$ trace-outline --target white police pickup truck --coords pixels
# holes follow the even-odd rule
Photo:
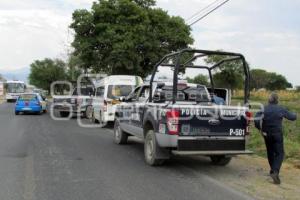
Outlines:
[[[200,155],[209,156],[214,164],[221,165],[225,165],[229,163],[233,155],[244,154],[248,154],[252,152],[246,150],[246,137],[249,133],[249,118],[252,116],[247,105],[249,97],[249,70],[244,58],[241,54],[222,52],[209,51],[185,49],[181,51],[165,56],[155,67],[149,84],[145,84],[136,88],[128,97],[119,99],[124,102],[118,106],[115,114],[116,118],[114,126],[114,141],[118,144],[126,144],[129,136],[136,136],[144,140],[144,149],[145,161],[150,165],[160,165],[173,154],[178,155]],[[215,89],[213,81],[211,78],[211,88],[201,85],[186,83],[178,80],[178,76],[180,68],[199,68],[208,70],[211,77],[212,77],[211,69],[217,68],[218,64],[211,67],[200,66],[187,64],[179,64],[180,62],[176,62],[176,64],[167,64],[163,61],[174,56],[177,61],[181,58],[184,52],[192,53],[192,61],[201,56],[221,55],[229,57],[221,62],[225,62],[241,60],[245,77],[245,96],[244,100],[245,106],[230,106],[228,98],[219,94],[225,94],[227,90]],[[155,82],[154,79],[158,66],[170,66],[174,68],[174,79],[172,83]],[[217,95],[225,101],[223,103],[219,103],[215,100]]]
[[[73,91],[71,96],[55,96],[53,99],[53,104],[54,102],[53,108],[55,112],[59,112],[60,116],[63,117],[67,117],[73,114],[81,114],[85,117],[89,119],[93,118],[92,117],[92,110],[93,112],[92,105],[92,97],[94,93],[94,87],[92,86],[82,86],[79,88],[75,87]]]

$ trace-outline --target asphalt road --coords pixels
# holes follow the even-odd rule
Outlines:
[[[151,167],[145,164],[143,156],[143,144],[132,139],[129,145],[119,146],[113,143],[112,129],[107,128],[103,129],[97,128],[83,128],[78,125],[76,118],[68,121],[53,121],[49,114],[40,115],[25,115],[15,116],[13,110],[14,104],[0,104],[0,199],[7,200],[17,200],[21,199],[32,200],[107,200],[133,200],[137,199],[150,200],[161,200],[225,199],[235,200],[250,199],[247,196],[211,178],[200,170],[210,167],[217,167],[210,165],[208,159],[180,158],[174,158],[161,167]]]

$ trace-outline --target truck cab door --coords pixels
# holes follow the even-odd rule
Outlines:
[[[118,106],[120,118],[121,128],[122,126],[123,130],[136,136],[137,132],[136,127],[134,122],[136,117],[135,107],[138,96],[139,90],[140,92],[141,87],[137,87],[134,91],[125,98],[125,102]]]
[[[142,138],[143,136],[143,121],[145,110],[145,106],[148,101],[149,97],[149,93],[150,89],[149,86],[142,86],[138,93],[138,96],[134,104],[134,107],[132,115],[132,119],[131,124],[135,127],[137,135]]]

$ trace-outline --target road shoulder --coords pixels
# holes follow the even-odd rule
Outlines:
[[[289,163],[284,163],[282,168],[281,175],[282,184],[278,186],[273,184],[272,180],[268,174],[269,170],[268,163],[266,159],[258,156],[241,156],[235,158],[230,165],[222,170],[208,171],[209,175],[220,181],[225,183],[237,189],[238,190],[250,195],[256,199],[272,199],[276,200],[283,199],[299,199],[300,193],[299,189],[300,187],[300,169],[293,165]]]

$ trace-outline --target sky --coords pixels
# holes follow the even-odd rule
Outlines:
[[[300,63],[297,58],[300,54],[300,0],[231,0],[215,12],[199,22],[192,27],[192,34],[195,40],[194,47],[201,49],[219,50],[219,49],[241,53],[245,55],[247,60],[252,68],[261,68],[266,70],[283,74],[289,81],[295,85],[300,85]],[[67,55],[73,36],[72,32],[68,27],[72,20],[72,12],[76,9],[90,9],[93,0],[0,0],[0,73],[28,68],[30,64],[35,60],[47,57],[65,59]],[[157,6],[167,10],[170,15],[178,15],[186,19],[216,0],[157,0]]]

